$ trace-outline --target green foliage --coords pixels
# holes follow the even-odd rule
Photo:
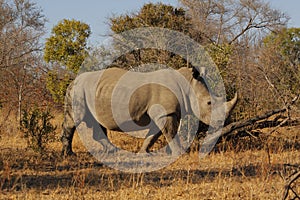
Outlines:
[[[157,27],[166,28],[182,32],[187,33],[190,27],[190,20],[186,18],[184,8],[175,8],[172,6],[159,3],[155,4],[149,3],[145,4],[137,14],[127,15],[123,15],[110,19],[111,26],[111,30],[115,33],[119,33],[136,28],[145,27]]]
[[[206,52],[202,54],[204,55],[199,55],[198,60],[200,60],[201,61],[200,66],[205,66],[206,68],[206,80],[212,92],[216,94],[222,94],[224,89],[223,84],[224,84],[226,89],[230,89],[231,90],[230,86],[227,81],[230,77],[230,73],[227,67],[229,66],[232,60],[232,55],[233,49],[232,45],[228,44],[220,44],[210,43],[212,44],[208,44],[204,47],[205,51]],[[230,91],[230,94],[228,93],[229,91],[227,90],[227,94],[229,94],[229,96],[235,92]],[[211,67],[214,66],[215,64],[218,70],[217,71],[215,67]]]
[[[150,27],[156,27],[168,29],[181,32],[189,35],[189,30],[191,26],[191,22],[189,18],[187,18],[185,12],[183,8],[175,8],[171,6],[160,3],[154,4],[148,3],[141,8],[139,12],[132,14],[128,14],[110,18],[110,27],[113,32],[117,34],[137,28]],[[142,64],[157,63],[169,66],[176,69],[186,65],[186,61],[179,56],[169,52],[157,49],[139,49],[121,57],[115,61],[115,64],[120,67],[128,69],[132,69],[132,67],[136,67]],[[139,42],[135,36],[131,34],[128,35],[124,34],[123,37],[126,35],[126,41],[131,41],[127,43],[135,44],[138,48],[139,45],[137,43]],[[114,41],[114,49],[120,49],[124,48],[124,44],[118,44],[118,41]],[[151,37],[150,31],[148,36]],[[143,37],[148,37],[146,35]]]
[[[55,102],[62,103],[64,102],[64,98],[67,87],[72,80],[78,72],[82,64],[87,57],[88,56],[87,39],[91,34],[90,27],[86,24],[82,22],[74,20],[67,20],[65,19],[57,24],[52,30],[52,34],[46,41],[44,53],[44,60],[49,63],[56,64],[63,66],[59,72],[54,69],[48,72],[47,83],[47,88],[50,92]]]
[[[24,134],[24,137],[27,138],[28,146],[34,150],[35,151],[42,153],[45,151],[46,147],[47,144],[54,139],[56,127],[52,125],[50,121],[54,118],[53,117],[47,109],[46,111],[36,108],[35,108],[31,110],[23,110],[23,114],[21,119],[20,122],[21,129]]]
[[[284,58],[294,65],[299,65],[300,63],[300,28],[290,28],[288,29],[284,29],[278,33],[273,33],[266,37],[264,41],[264,44],[268,47],[276,45],[277,50],[281,53]]]
[[[208,44],[206,47],[206,49],[209,54],[213,60],[214,62],[219,68],[221,70],[225,69],[230,62],[231,60],[232,51],[232,47],[230,44],[226,44]]]
[[[138,13],[122,15],[110,19],[111,29],[114,33],[121,33],[135,28],[148,27],[158,27],[165,28],[181,32],[193,38],[191,31],[193,27],[191,18],[187,17],[186,12],[183,8],[175,8],[171,6],[160,3],[156,4],[149,3],[144,5]],[[124,68],[131,69],[145,63],[159,63],[177,69],[181,67],[189,65],[188,61],[184,59],[180,56],[176,55],[171,52],[164,51],[157,49],[141,49],[127,54],[121,57],[116,61],[116,65]],[[206,48],[212,59],[220,69],[224,76],[226,71],[225,68],[231,62],[232,48],[230,44],[208,44]],[[207,64],[205,58],[197,58],[202,62],[197,64],[205,66],[210,66],[211,61],[207,61]],[[136,38],[130,39],[130,36],[126,35],[126,39],[132,43],[139,42]],[[118,45],[118,40],[114,44],[115,49],[123,48],[124,44]],[[179,46],[186,48],[182,42],[177,40]],[[212,81],[213,83],[217,77],[213,77]],[[151,37],[151,33],[149,33],[149,37]],[[218,83],[214,83],[214,85],[218,85]],[[171,44],[175,46],[177,44]],[[159,38],[157,38],[158,42]]]
[[[74,20],[67,20],[65,19],[57,24],[52,30],[52,34],[46,41],[44,53],[44,60],[49,63],[50,62],[55,62],[66,67],[75,73],[77,73],[82,63],[88,54],[87,49],[87,38],[91,35],[90,27],[86,24],[82,22]]]
[[[291,28],[287,29],[284,29],[277,33],[273,33],[268,36],[264,39],[264,53],[269,55],[270,59],[266,61],[269,65],[265,67],[269,69],[269,73],[276,86],[280,90],[287,90],[295,94],[299,94],[300,90],[300,28]]]
[[[53,100],[57,103],[61,103],[62,104],[64,103],[64,99],[66,92],[68,86],[73,79],[72,77],[74,77],[69,73],[65,73],[62,75],[57,71],[53,70],[48,72],[47,77],[46,86],[49,91],[52,95]]]

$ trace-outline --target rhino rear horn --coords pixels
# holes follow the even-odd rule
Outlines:
[[[207,72],[206,67],[201,67],[200,66],[199,71],[201,77],[206,77]]]

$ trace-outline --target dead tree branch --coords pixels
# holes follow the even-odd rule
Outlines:
[[[232,132],[233,131],[253,124],[258,121],[266,119],[276,114],[281,113],[288,111],[293,104],[295,104],[298,99],[299,99],[300,95],[297,95],[291,102],[291,103],[286,106],[285,107],[280,109],[276,109],[254,117],[249,119],[243,120],[236,122],[234,122],[224,127],[222,130],[221,136],[226,136]],[[280,123],[280,127],[282,124],[284,123]]]
[[[293,173],[286,181],[284,188],[283,194],[283,198],[282,198],[283,200],[287,199],[289,192],[289,191],[293,191],[292,192],[294,195],[295,196],[294,199],[300,199],[300,197],[293,188],[292,185],[299,177],[300,179],[300,171]]]
[[[272,110],[261,115],[256,116],[252,118],[231,123],[228,125],[222,128],[222,130],[212,131],[207,132],[207,136],[204,141],[200,150],[199,151],[205,154],[209,150],[211,149],[220,137],[228,136],[230,134],[234,131],[240,129],[240,130],[245,127],[252,125],[256,122],[259,121],[266,119],[274,115],[279,113],[288,112],[291,108],[292,105],[296,103],[300,96],[300,94],[299,94],[290,102],[292,103],[287,104],[284,108]],[[286,120],[279,124],[276,128],[278,128],[288,121]]]

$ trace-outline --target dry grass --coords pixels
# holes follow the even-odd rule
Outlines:
[[[104,166],[87,152],[76,134],[74,142],[74,150],[78,156],[63,160],[59,153],[61,146],[59,142],[51,143],[48,148],[50,152],[42,156],[26,148],[26,141],[18,134],[7,133],[1,134],[0,145],[0,199],[281,199],[285,181],[281,178],[293,172],[293,168],[286,165],[300,165],[299,138],[300,125],[299,126],[280,128],[271,138],[277,138],[282,134],[296,145],[287,145],[277,139],[262,140],[278,147],[274,148],[248,149],[237,151],[231,145],[231,150],[215,152],[200,160],[196,151],[182,156],[174,163],[162,170],[146,173],[138,174],[124,173]],[[131,142],[120,139],[118,145],[129,147]],[[131,143],[133,151],[137,149],[140,143]],[[300,194],[299,180],[294,187]],[[238,145],[250,141],[243,139]]]

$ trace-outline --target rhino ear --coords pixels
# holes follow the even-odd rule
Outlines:
[[[207,72],[206,67],[202,67],[204,66],[200,67],[199,66],[199,70],[200,76],[204,78],[205,77],[206,77]]]
[[[198,79],[200,75],[200,73],[194,66],[192,69],[192,74],[194,79]]]

